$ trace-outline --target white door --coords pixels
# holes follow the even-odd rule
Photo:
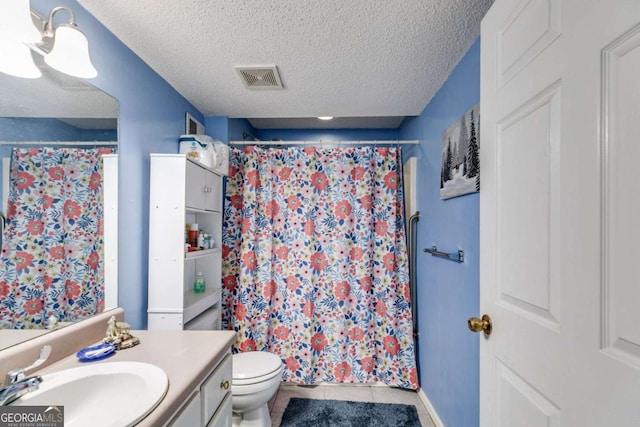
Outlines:
[[[493,333],[480,339],[481,373],[481,427],[563,426],[640,426],[640,0],[496,0],[482,23],[481,44],[481,312],[493,318]]]

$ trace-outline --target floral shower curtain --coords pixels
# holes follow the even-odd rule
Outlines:
[[[103,311],[104,307],[102,155],[114,152],[109,148],[14,148],[12,154],[7,219],[0,259],[0,328],[25,329],[48,327],[48,318],[53,316],[60,321],[75,321]]]
[[[405,232],[400,148],[306,148],[264,149],[252,147],[241,151],[233,150],[227,184],[223,236],[223,325],[238,332],[235,350],[240,351],[260,350],[272,352],[280,356],[285,365],[283,381],[311,384],[321,381],[339,383],[382,383],[416,390],[418,384],[413,342]]]

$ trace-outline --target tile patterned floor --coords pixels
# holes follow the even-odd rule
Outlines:
[[[397,403],[415,405],[419,416],[422,427],[436,427],[417,393],[413,391],[381,386],[372,386],[326,385],[302,386],[287,384],[282,384],[274,397],[270,400],[269,405],[272,423],[272,427],[279,427],[285,409],[291,397],[359,401],[385,403]]]

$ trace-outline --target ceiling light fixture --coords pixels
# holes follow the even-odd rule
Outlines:
[[[60,6],[53,9],[52,10],[42,32],[44,37],[53,38],[53,46],[50,52],[44,56],[45,62],[50,66],[66,74],[81,78],[93,78],[97,76],[97,71],[93,65],[89,56],[88,41],[86,37],[77,27],[75,21],[75,16],[72,10],[64,6]],[[70,20],[68,24],[63,24],[54,29],[53,24],[53,15],[60,10],[66,10],[70,15]]]
[[[29,0],[13,0],[8,2],[3,2],[2,7],[2,13],[0,13],[0,72],[18,77],[29,78],[37,78],[41,76],[41,72],[35,65],[31,56],[31,51],[26,43],[35,43],[41,39],[40,33],[35,27],[31,19],[29,4]]]
[[[2,7],[2,14],[0,14],[0,37],[4,40],[11,40],[23,42],[31,42],[35,43],[41,39],[40,33],[34,26],[30,15],[29,0],[14,0],[7,2],[3,2]]]
[[[8,2],[3,2],[0,20],[0,72],[26,78],[35,78],[40,77],[41,73],[34,63],[31,54],[30,49],[44,56],[44,61],[53,68],[63,73],[80,78],[92,78],[97,76],[97,72],[90,59],[86,36],[77,28],[73,11],[69,7],[61,6],[53,8],[46,20],[30,10],[29,5],[29,0],[12,0]],[[68,23],[54,27],[53,22],[54,15],[63,9],[71,16]]]
[[[320,120],[326,121],[333,120],[334,118],[334,116],[318,116],[317,118]]]
[[[30,48],[26,45],[20,42],[5,39],[0,41],[0,72],[17,77],[33,79],[43,76],[40,70],[34,63]]]

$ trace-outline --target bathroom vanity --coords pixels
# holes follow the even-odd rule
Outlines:
[[[230,331],[132,331],[133,335],[140,339],[141,344],[129,349],[117,351],[110,357],[94,362],[79,362],[74,353],[82,347],[98,342],[105,333],[107,315],[97,316],[89,330],[70,327],[32,340],[0,352],[0,375],[9,369],[26,366],[34,360],[40,347],[45,344],[51,345],[52,353],[44,368],[38,370],[36,374],[43,375],[75,367],[120,362],[145,362],[161,368],[168,377],[169,385],[165,396],[148,415],[135,425],[143,427],[172,426],[201,426],[205,427],[230,426],[232,417],[231,394],[232,371],[230,350],[236,334]]]
[[[140,339],[140,345],[126,350],[117,351],[115,355],[97,363],[108,363],[112,361],[134,361],[150,363],[163,369],[169,378],[169,387],[165,396],[155,409],[136,425],[154,427],[163,425],[192,427],[197,426],[231,426],[231,345],[235,339],[235,333],[226,331],[133,331],[132,334]],[[47,369],[63,369],[80,364],[75,357],[63,360]]]
[[[230,347],[235,337],[234,332],[222,331],[133,331],[132,334],[140,339],[141,344],[133,348],[117,351],[113,356],[100,361],[88,362],[94,364],[121,361],[134,361],[150,363],[163,369],[169,378],[169,386],[166,394],[155,409],[136,425],[153,427],[165,425],[172,426],[206,427],[231,426],[231,386],[232,377]],[[78,361],[76,357],[72,355],[42,370],[42,374],[86,364]]]

